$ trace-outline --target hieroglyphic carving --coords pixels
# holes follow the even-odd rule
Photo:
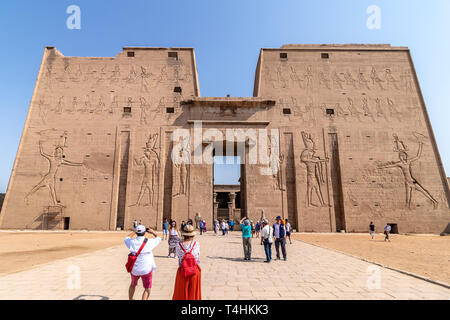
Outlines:
[[[280,153],[278,137],[271,135],[270,138],[270,143],[268,147],[269,155],[270,163],[269,161],[270,170],[274,183],[274,190],[279,190],[284,191],[285,189],[283,185],[282,176],[281,169],[282,171],[282,164],[284,160],[284,155]]]
[[[143,124],[147,124],[147,120],[148,114],[147,114],[149,107],[148,103],[147,102],[144,97],[140,97],[140,112],[141,110],[140,117],[140,123]]]
[[[352,86],[355,90],[357,87],[357,82],[353,77],[351,73],[352,72],[347,71],[344,75],[344,78],[347,86]]]
[[[363,73],[360,68],[358,79],[359,89],[366,89],[370,90],[369,83],[367,79],[365,77],[364,73]]]
[[[335,71],[334,71],[332,75],[333,86],[342,90],[343,88],[344,90],[343,84],[345,81],[345,80],[341,78],[339,74]]]
[[[113,70],[111,71],[111,75],[109,79],[110,79],[110,83],[115,83],[119,81],[120,79],[120,75],[121,75],[120,71],[120,67],[119,65],[115,65]]]
[[[26,195],[24,199],[28,206],[28,198],[42,188],[48,188],[50,194],[51,202],[52,206],[58,206],[63,207],[60,202],[57,196],[56,189],[56,182],[59,169],[63,166],[83,166],[83,164],[69,161],[65,159],[64,150],[67,146],[67,132],[63,132],[59,138],[59,140],[55,146],[52,154],[48,154],[44,152],[43,145],[41,140],[39,140],[39,149],[40,155],[48,161],[49,165],[48,171],[44,175],[40,182],[35,185],[30,192]],[[48,130],[40,131],[41,136],[45,135]]]
[[[385,70],[385,74],[387,85],[388,90],[393,85],[395,89],[397,89],[398,91],[399,88],[397,84],[398,80],[394,78],[393,74],[392,73],[391,68],[390,70],[389,68]]]
[[[60,114],[63,112],[65,104],[64,106],[64,96],[61,96],[58,101],[58,103],[56,109],[55,108],[55,113]]]
[[[39,115],[40,118],[43,124],[44,124],[48,123],[46,122],[48,113],[48,109],[46,104],[45,103],[44,99],[40,99],[38,103]]]
[[[141,71],[140,75],[141,79],[141,86],[140,91],[143,92],[149,92],[148,87],[149,86],[148,81],[147,79],[151,77],[152,74],[151,73],[147,71],[145,67],[141,66]]]
[[[357,121],[361,121],[361,117],[360,119],[362,113],[358,110],[354,104],[353,99],[349,98],[347,98],[348,102],[348,108],[350,115],[355,117],[359,120]]]
[[[288,85],[289,81],[285,78],[283,70],[283,64],[282,66],[281,64],[277,66],[276,73],[278,79],[278,83],[279,83],[281,88],[286,88],[290,87]]]
[[[370,110],[368,103],[368,99],[365,97],[363,97],[362,100],[362,107],[364,114],[364,116],[369,117],[375,122],[376,120],[373,114]]]
[[[117,96],[113,94],[111,94],[111,102],[109,108],[109,112],[110,114],[114,114],[115,110],[117,110],[119,107],[118,103]]]
[[[320,71],[319,74],[319,86],[321,86],[327,88],[329,91],[331,88],[331,81],[325,73],[326,72]]]
[[[378,85],[381,90],[385,90],[385,89],[382,84],[382,82],[384,82],[378,75],[378,73],[375,67],[372,67],[370,78],[372,79],[372,83],[374,87],[375,86]]]
[[[389,111],[391,119],[392,118],[396,118],[400,123],[402,120],[402,116],[401,112],[399,112],[395,106],[395,105],[394,101],[389,98],[387,98],[387,104]]]
[[[174,190],[173,197],[180,196],[187,196],[188,181],[189,169],[187,164],[185,160],[189,158],[190,152],[189,139],[183,139],[181,142],[181,146],[179,152],[179,159],[173,159],[173,172],[174,170],[173,178],[173,182]]]
[[[302,83],[303,81],[297,73],[295,68],[294,66],[290,66],[290,77],[294,84],[297,84],[298,88],[302,89],[303,88]]]
[[[131,65],[130,70],[128,74],[124,79],[126,82],[127,83],[136,83],[136,78],[137,80],[138,75],[135,69],[135,66],[133,65]]]
[[[141,206],[141,201],[147,191],[148,194],[148,203],[143,206],[154,206],[154,201],[155,189],[158,185],[159,169],[159,155],[157,151],[156,145],[158,138],[158,132],[149,136],[148,140],[145,147],[143,156],[139,159],[135,158],[134,161],[137,166],[144,166],[144,172],[141,185],[138,197],[136,203],[130,206]]]
[[[405,70],[401,76],[402,82],[403,80],[405,91],[408,92],[413,91],[414,87],[413,81],[412,78],[411,73],[408,69],[406,70]]]
[[[321,187],[321,183],[325,182],[323,171],[324,172],[323,164],[329,160],[328,158],[322,159],[319,157],[315,156],[316,151],[315,144],[311,135],[302,131],[301,132],[305,147],[301,154],[301,161],[306,165],[307,173],[307,207],[316,206],[312,200],[312,194],[314,190],[316,194],[321,206],[327,206],[323,198]]]
[[[404,182],[406,191],[406,204],[407,208],[411,208],[412,193],[414,190],[420,193],[432,202],[434,208],[436,209],[439,203],[433,197],[412,174],[412,163],[420,159],[422,152],[423,145],[426,138],[424,135],[417,133],[413,133],[413,134],[417,141],[418,145],[418,150],[416,156],[410,157],[408,153],[408,149],[407,145],[394,134],[394,145],[395,143],[394,151],[398,153],[399,161],[392,162],[384,164],[378,164],[378,168],[382,169],[393,168],[397,168],[401,169],[404,178]]]
[[[306,89],[311,89],[313,86],[313,77],[312,66],[310,65],[308,66],[307,66],[305,71],[304,76],[306,83]]]
[[[382,100],[380,98],[376,98],[375,100],[376,110],[376,114],[378,118],[383,117],[387,122],[388,120],[386,113],[383,111],[382,104]]]

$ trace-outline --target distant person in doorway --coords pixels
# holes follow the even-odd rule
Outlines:
[[[220,227],[219,222],[216,220],[214,220],[214,231],[216,236],[218,235]]]
[[[138,227],[138,223],[135,219],[133,222],[133,230],[136,230],[137,225]]]
[[[168,242],[169,246],[169,250],[168,257],[170,258],[173,253],[173,258],[177,257],[176,256],[176,248],[178,243],[180,239],[180,234],[178,229],[177,228],[176,221],[172,221],[170,226],[169,229],[169,238]]]
[[[240,224],[242,232],[243,244],[244,256],[244,260],[251,260],[251,252],[252,246],[251,239],[252,241],[250,220],[246,217],[245,216],[242,220],[241,218]]]
[[[148,300],[149,298],[152,285],[152,276],[156,266],[152,250],[160,244],[161,239],[152,229],[148,229],[142,225],[138,225],[132,233],[126,237],[124,241],[131,254],[136,255],[138,251],[140,251],[138,256],[131,271],[131,283],[129,287],[129,300],[133,300],[136,287],[140,278],[142,278],[144,292],[142,296],[142,300]],[[149,239],[145,237],[146,232],[154,236],[154,239]]]
[[[167,218],[165,218],[162,226],[163,232],[163,240],[167,240],[168,239],[168,235],[169,223]]]
[[[199,225],[200,235],[202,235],[204,227],[203,226],[204,222],[203,221],[199,221]]]
[[[176,275],[174,291],[172,299],[175,300],[201,300],[201,272],[199,256],[200,254],[200,246],[198,242],[194,240],[195,233],[194,226],[188,224],[182,231],[183,240],[178,243],[176,249],[176,255],[178,258],[178,262],[179,266]]]
[[[369,230],[372,240],[374,239],[375,235],[375,226],[373,222],[371,221],[369,226]]]
[[[292,244],[291,237],[291,225],[289,221],[287,220],[289,219],[285,219],[286,235],[286,236],[289,240],[289,243]]]
[[[274,235],[276,252],[276,256],[277,260],[280,260],[280,246],[282,252],[283,258],[286,262],[287,258],[286,247],[286,230],[284,221],[282,220],[280,216],[276,216],[276,222],[274,225]]]
[[[206,233],[206,221],[205,220],[201,221],[203,222],[203,233]]]
[[[261,221],[257,221],[257,222],[255,226],[255,234],[256,238],[259,238],[260,230],[261,232]]]
[[[273,229],[274,228],[269,225],[269,221],[265,218],[262,225],[263,227],[261,231],[261,245],[264,245],[265,255],[266,253],[266,258],[265,262],[270,263],[272,259],[272,251],[271,251],[273,240]]]
[[[385,228],[384,226],[384,231],[385,237],[384,241],[389,241],[390,243],[390,238],[391,226],[388,224],[386,224]]]
[[[228,229],[228,225],[226,221],[224,220],[222,220],[221,227],[222,231],[222,235],[225,236],[227,233]]]

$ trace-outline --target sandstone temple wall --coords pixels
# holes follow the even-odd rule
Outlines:
[[[397,224],[400,232],[442,233],[450,224],[449,188],[408,48],[382,45],[287,45],[277,49],[262,49],[256,68],[254,98],[201,98],[194,51],[190,48],[125,48],[115,57],[66,57],[52,46],[45,49],[36,84],[0,218],[0,228],[115,230],[122,227],[128,229],[134,219],[159,230],[163,218],[175,219],[178,223],[200,214],[210,227],[214,218],[213,179],[212,165],[207,163],[173,164],[171,157],[173,147],[172,134],[178,129],[186,129],[194,138],[196,121],[202,121],[202,134],[215,129],[223,142],[229,141],[225,130],[279,130],[279,141],[269,141],[270,150],[279,150],[278,173],[262,174],[268,165],[247,161],[256,140],[248,136],[244,142],[235,144],[236,148],[243,147],[241,156],[247,160],[241,169],[241,213],[256,221],[263,214],[270,218],[280,215],[290,219],[296,230],[318,232],[365,232],[370,221],[374,221],[379,230],[387,223]],[[197,146],[192,139],[183,143],[179,153],[192,156]],[[202,137],[201,154],[212,154],[211,138]]]

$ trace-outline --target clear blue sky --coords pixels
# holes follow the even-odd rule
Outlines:
[[[287,43],[386,43],[410,47],[446,171],[450,174],[450,145],[446,140],[450,135],[450,60],[447,55],[450,51],[449,33],[450,29],[450,0],[424,0],[294,0],[290,1],[276,0],[107,0],[57,0],[22,1],[1,0],[0,5],[0,115],[0,193],[6,189],[35,82],[44,47],[53,44],[66,56],[115,56],[123,46],[183,46],[195,48],[202,96],[252,96],[254,73],[260,47],[278,47]],[[66,8],[73,3],[81,8],[81,30],[70,30],[66,28]],[[377,5],[381,8],[382,20],[380,30],[370,30],[365,26],[368,15],[365,10],[371,5]]]

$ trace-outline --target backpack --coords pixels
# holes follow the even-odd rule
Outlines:
[[[285,230],[285,226],[284,224],[280,224],[280,227],[279,232],[280,238],[285,238],[286,233]]]
[[[195,240],[190,251],[186,252],[180,241],[179,245],[185,254],[184,255],[182,259],[181,268],[180,266],[180,271],[183,277],[187,278],[192,276],[196,274],[197,272],[197,262],[192,252],[192,251],[196,245]]]

